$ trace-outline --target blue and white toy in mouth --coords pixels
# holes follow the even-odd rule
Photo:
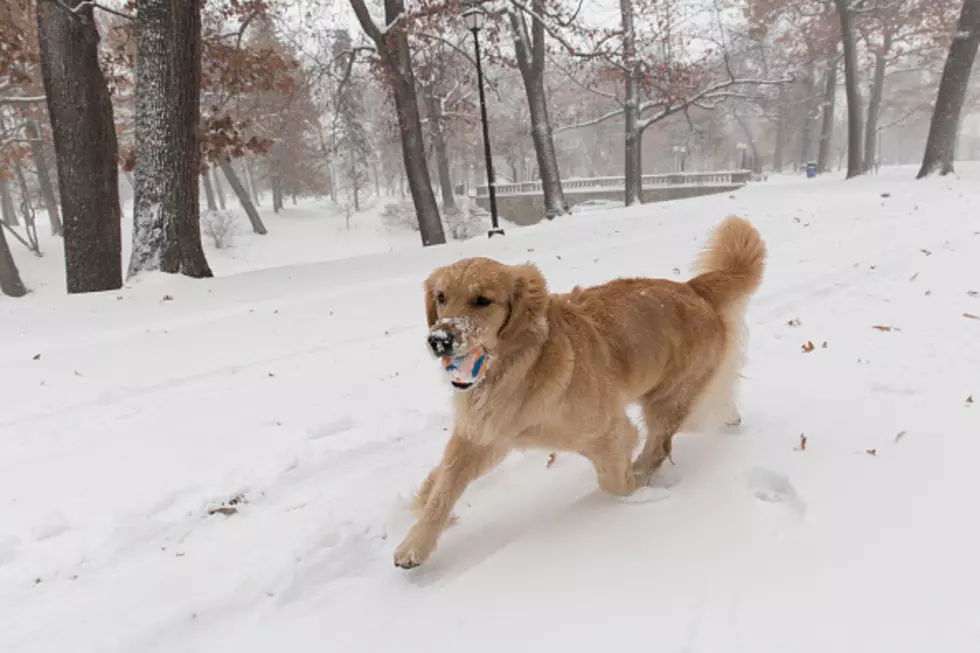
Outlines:
[[[467,390],[484,376],[487,366],[487,353],[481,345],[461,356],[454,357],[444,356],[441,359],[445,373],[450,375],[452,385],[459,390]]]

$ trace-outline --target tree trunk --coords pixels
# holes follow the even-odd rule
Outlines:
[[[349,0],[362,27],[375,43],[392,78],[392,90],[398,119],[404,165],[420,228],[420,234],[424,246],[444,244],[446,240],[427,167],[424,138],[421,125],[415,79],[408,37],[403,24],[397,24],[405,14],[404,0],[384,0],[386,24],[395,26],[382,31],[375,25],[363,0]]]
[[[252,199],[256,207],[257,206],[261,206],[260,195],[258,190],[250,161],[247,157],[243,157],[242,162],[248,186],[250,190]]]
[[[9,181],[6,177],[0,176],[0,218],[6,224],[10,226],[18,226],[19,222],[9,185]]]
[[[437,169],[443,203],[443,211],[450,212],[457,210],[452,186],[441,102],[436,96],[431,85],[426,85],[423,89],[427,104],[434,144],[433,149],[436,157]]]
[[[235,172],[228,156],[224,155],[219,160],[219,165],[233,191],[238,198],[249,219],[254,232],[260,235],[266,235],[267,231],[257,211],[255,206],[252,202],[248,192]]]
[[[65,4],[75,9],[71,13],[52,0],[40,0],[36,7],[42,74],[54,139],[62,208],[64,217],[64,243],[67,289],[71,293],[116,289],[122,286],[121,241],[121,214],[118,183],[118,150],[112,106],[107,84],[100,67],[98,46],[99,38],[91,5],[79,7],[79,0],[66,0]]]
[[[36,120],[30,118],[26,123],[25,128],[29,141],[32,156],[34,160],[41,192],[49,216],[51,235],[60,236],[64,233],[58,203],[50,175],[50,171],[44,151],[44,144],[39,127]]]
[[[638,68],[635,58],[635,35],[633,19],[633,0],[620,0],[621,26],[623,33],[623,63],[627,70],[625,77],[624,125],[625,139],[624,147],[625,153],[624,167],[625,205],[630,206],[640,201],[641,184],[640,135],[638,126],[639,114],[639,95],[637,86]]]
[[[917,178],[923,178],[936,172],[945,175],[955,171],[953,163],[961,113],[974,62],[980,43],[980,0],[965,0],[957,26],[957,30],[946,61],[932,117],[922,165]]]
[[[225,210],[226,208],[226,200],[224,190],[218,172],[218,168],[212,165],[211,170],[211,174],[213,178],[213,185],[220,209]]]
[[[804,99],[803,124],[801,132],[800,153],[800,167],[805,168],[812,158],[813,131],[814,116],[813,118],[814,101],[810,99],[814,96],[816,88],[814,63],[811,59],[806,66],[806,72],[804,84]]]
[[[547,217],[551,219],[568,212],[568,206],[564,196],[544,84],[545,44],[544,26],[540,21],[532,18],[532,29],[529,37],[524,13],[515,9],[510,12],[511,27],[514,34],[515,50],[527,98],[531,124],[531,133],[540,175]],[[538,16],[547,15],[543,0],[533,0],[532,7]]]
[[[837,47],[835,42],[830,48],[828,68],[825,77],[824,97],[822,103],[822,125],[818,149],[818,172],[823,173],[830,172],[830,167],[836,98],[837,72]]]
[[[207,209],[210,211],[216,211],[217,208],[214,191],[211,181],[209,172],[206,168],[201,175],[201,180],[204,187],[206,199]]]
[[[6,238],[5,227],[0,226],[0,292],[5,295],[12,297],[21,297],[28,293],[21,279]]]
[[[198,139],[201,62],[201,15],[199,2],[173,3],[169,0],[138,0],[135,132],[136,153],[133,244],[129,275],[156,270],[199,278],[213,276],[205,257],[201,241],[199,196],[200,154]]]
[[[786,144],[786,133],[787,111],[786,102],[787,94],[786,85],[782,84],[778,87],[777,106],[777,119],[775,141],[773,153],[773,161],[772,165],[774,173],[782,173],[784,166],[784,152]]]
[[[848,120],[848,160],[847,179],[864,174],[863,154],[862,150],[863,144],[862,107],[861,103],[858,55],[853,16],[850,6],[852,0],[835,0],[841,25],[844,55],[845,82]]]
[[[867,112],[867,119],[865,129],[864,162],[864,173],[869,172],[875,168],[877,159],[880,154],[877,150],[878,134],[878,122],[883,94],[887,61],[885,56],[889,47],[889,40],[887,33],[885,39],[886,43],[882,52],[875,53],[875,64]]]

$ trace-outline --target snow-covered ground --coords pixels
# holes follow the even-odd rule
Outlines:
[[[980,405],[980,326],[980,250],[980,168],[963,166],[962,178],[912,182],[913,169],[893,169],[859,180],[773,178],[730,195],[582,214],[497,237],[422,250],[415,234],[356,239],[361,249],[327,240],[312,209],[287,209],[264,242],[242,237],[240,259],[212,259],[218,274],[254,266],[268,268],[200,281],[155,277],[115,293],[65,297],[53,280],[28,299],[0,301],[0,650],[6,653],[265,653],[269,651],[602,651],[619,649],[694,653],[973,652],[980,650]],[[589,464],[568,454],[546,470],[546,452],[515,456],[468,491],[431,561],[410,573],[392,567],[391,553],[410,524],[406,500],[439,455],[450,425],[449,392],[425,350],[421,282],[434,266],[474,254],[539,263],[556,291],[630,274],[686,279],[693,256],[711,227],[731,212],[746,216],[757,225],[771,248],[767,277],[750,310],[751,360],[745,371],[740,432],[678,436],[662,502],[628,505],[598,494]],[[26,281],[36,287],[47,273],[17,253]],[[338,259],[284,268],[277,263]]]

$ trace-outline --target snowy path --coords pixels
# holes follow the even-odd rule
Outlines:
[[[969,170],[964,179],[911,183],[906,170],[856,182],[784,180],[755,185],[734,195],[585,215],[488,241],[248,273],[201,283],[156,278],[107,297],[36,297],[0,306],[0,650],[22,652],[136,652],[461,650],[603,650],[619,644],[659,651],[980,651],[979,476],[980,411],[965,398],[980,395],[980,319],[980,267],[980,170]],[[432,561],[410,574],[392,568],[391,551],[410,523],[402,502],[437,458],[449,427],[448,396],[423,348],[421,281],[434,266],[470,254],[539,262],[556,291],[625,275],[686,277],[692,256],[710,227],[731,211],[752,219],[770,244],[771,266],[750,314],[752,337],[739,433],[679,437],[659,501],[630,505],[599,495],[589,466],[569,455],[545,470],[546,453],[516,456],[470,489]],[[208,511],[238,495],[244,498],[230,517]]]

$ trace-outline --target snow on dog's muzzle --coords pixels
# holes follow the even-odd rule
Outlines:
[[[473,387],[477,382],[483,378],[487,368],[487,355],[485,350],[481,345],[461,356],[443,356],[441,360],[444,371],[449,375],[453,387],[459,390],[467,390]]]

